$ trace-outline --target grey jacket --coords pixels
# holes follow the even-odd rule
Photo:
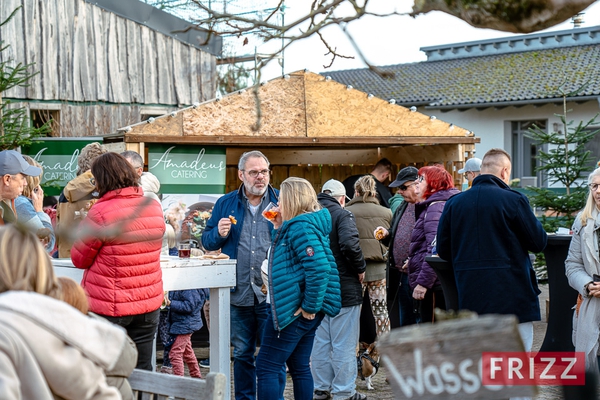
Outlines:
[[[600,214],[595,211],[593,219],[588,219],[586,226],[583,227],[579,213],[572,228],[573,234],[565,264],[565,270],[570,286],[579,292],[583,297],[583,302],[580,307],[578,316],[574,312],[573,327],[573,342],[575,346],[575,351],[585,353],[586,361],[586,370],[598,371],[597,358],[599,347],[598,343],[600,336],[600,299],[588,296],[584,286],[592,280],[592,274],[600,274],[600,258],[598,254],[598,230],[600,226]]]

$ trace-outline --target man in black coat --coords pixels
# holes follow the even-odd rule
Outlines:
[[[389,189],[385,186],[384,182],[392,175],[393,165],[391,161],[386,158],[383,158],[377,162],[374,168],[370,174],[375,178],[377,194],[377,198],[382,206],[390,209],[390,200],[392,195]],[[345,179],[343,182],[346,192],[346,196],[351,200],[354,196],[355,190],[354,185],[360,177],[365,175],[353,175]]]
[[[471,189],[455,196],[447,201],[439,223],[437,235],[437,251],[440,257],[451,262],[457,284],[459,308],[471,310],[481,314],[515,314],[519,320],[519,328],[526,350],[530,350],[533,337],[533,322],[541,319],[538,296],[540,292],[529,256],[529,251],[539,253],[546,247],[547,235],[533,213],[526,197],[508,186],[511,172],[511,158],[503,149],[490,149],[483,158],[480,175],[474,179]]]
[[[318,196],[319,203],[330,212],[332,220],[332,229],[330,235],[330,244],[337,266],[340,278],[342,305],[340,313],[335,317],[325,317],[316,331],[311,358],[311,368],[315,388],[314,399],[342,398],[356,400],[366,399],[366,395],[356,392],[355,380],[357,376],[356,357],[356,348],[359,338],[360,316],[360,307],[363,300],[361,284],[365,274],[366,264],[359,243],[359,236],[354,217],[352,213],[344,209],[346,197],[344,186],[341,182],[331,179],[324,184],[322,192]]]

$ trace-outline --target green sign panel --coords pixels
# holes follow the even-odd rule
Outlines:
[[[22,153],[30,156],[40,163],[43,168],[43,173],[41,181],[45,194],[52,196],[58,196],[69,181],[76,177],[78,166],[77,162],[81,149],[91,142],[102,142],[102,139],[97,138],[81,139],[72,140],[63,138],[35,140],[30,146],[23,147]]]
[[[225,190],[226,176],[226,156],[224,147],[212,147],[188,145],[175,145],[153,144],[148,146],[148,171],[155,175],[161,183],[161,193],[182,194],[223,194]]]

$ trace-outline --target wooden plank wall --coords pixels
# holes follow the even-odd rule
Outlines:
[[[212,55],[81,0],[0,0],[0,20],[4,19],[19,6],[23,6],[11,21],[0,29],[0,39],[10,48],[0,54],[0,61],[13,60],[26,64],[33,63],[32,71],[39,71],[26,88],[16,87],[2,94],[7,98],[80,102],[100,102],[134,104],[170,105],[178,107],[212,99],[216,92],[216,58]],[[127,126],[120,122],[121,116],[117,115],[109,125],[117,127]]]
[[[134,105],[101,104],[81,105],[75,105],[68,103],[63,103],[58,105],[58,111],[60,111],[59,128],[62,137],[94,136],[114,133],[118,128],[135,123],[140,122],[140,105]],[[15,107],[28,107],[29,111],[36,108],[35,103],[15,102],[10,104]],[[44,111],[40,111],[43,115]]]

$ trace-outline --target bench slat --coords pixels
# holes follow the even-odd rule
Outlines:
[[[203,379],[184,377],[135,369],[129,378],[130,385],[134,391],[143,393],[142,400],[156,400],[169,398],[178,398],[188,400],[224,400],[225,392],[226,378],[224,374],[211,372]]]

